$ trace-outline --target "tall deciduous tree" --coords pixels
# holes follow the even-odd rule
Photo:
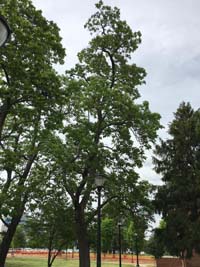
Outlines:
[[[169,126],[169,138],[165,141],[161,141],[159,146],[158,144],[156,148],[154,161],[156,171],[162,175],[162,179],[164,183],[158,190],[156,201],[157,209],[161,212],[166,223],[165,234],[163,234],[168,251],[173,254],[181,256],[191,256],[193,248],[199,250],[200,230],[199,220],[200,218],[200,136],[200,111],[198,110],[194,111],[189,103],[182,103],[175,114],[175,118]]]
[[[53,67],[53,63],[63,63],[64,51],[60,42],[59,29],[53,22],[48,21],[42,16],[41,11],[36,10],[30,0],[3,0],[0,4],[1,14],[6,17],[12,29],[12,38],[5,48],[0,49],[0,155],[0,209],[1,218],[7,226],[7,230],[0,246],[0,266],[4,266],[7,253],[15,231],[24,211],[26,204],[31,198],[31,192],[38,189],[31,171],[37,160],[41,157],[41,144],[45,142],[48,130],[59,126],[61,121],[60,111],[62,106],[63,95],[60,88],[60,80]],[[4,218],[9,215],[10,223],[5,223]]]
[[[80,262],[81,267],[90,267],[87,227],[92,215],[91,211],[94,198],[95,187],[94,182],[96,174],[101,174],[107,178],[104,193],[105,201],[102,206],[112,198],[120,195],[120,190],[135,173],[134,168],[142,165],[144,157],[144,150],[149,148],[156,138],[159,127],[159,115],[150,111],[148,101],[138,104],[137,100],[140,96],[137,87],[144,83],[145,70],[131,63],[131,56],[141,42],[141,33],[132,31],[125,21],[120,19],[120,12],[118,8],[113,8],[104,5],[102,1],[96,4],[98,10],[88,21],[85,26],[90,32],[93,37],[88,46],[78,54],[79,62],[74,68],[66,72],[65,82],[68,95],[68,116],[66,116],[65,128],[62,132],[64,140],[57,138],[56,144],[56,152],[53,159],[63,181],[63,185],[70,196],[74,207],[76,231],[79,244]],[[133,180],[137,183],[137,179]]]

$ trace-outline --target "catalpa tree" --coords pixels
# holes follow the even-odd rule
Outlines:
[[[145,149],[149,149],[157,136],[157,131],[160,127],[159,121],[160,115],[151,112],[147,101],[140,104],[137,101],[140,96],[138,86],[144,83],[146,73],[144,69],[137,66],[132,61],[131,57],[141,42],[141,33],[132,31],[125,21],[121,20],[119,9],[106,6],[101,1],[96,4],[97,11],[88,21],[85,25],[93,37],[89,43],[88,47],[84,49],[78,54],[79,61],[72,70],[67,71],[64,79],[66,92],[68,96],[66,107],[65,127],[60,131],[60,135],[49,137],[53,146],[48,146],[48,157],[52,160],[51,165],[56,171],[57,180],[62,183],[73,204],[77,237],[79,245],[80,259],[80,267],[90,267],[89,254],[88,225],[96,212],[93,207],[95,187],[94,183],[95,177],[99,174],[103,175],[106,179],[104,190],[104,201],[102,206],[123,193],[122,186],[131,192],[133,185],[137,185],[139,178],[135,171],[135,167],[141,167],[143,162]]]

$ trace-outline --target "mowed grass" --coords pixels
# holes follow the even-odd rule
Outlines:
[[[6,263],[6,267],[47,267],[47,259],[45,258],[38,258],[34,257],[30,258],[26,257],[14,257],[12,258],[8,258]],[[60,259],[56,259],[53,265],[53,267],[79,267],[78,260],[72,260]],[[119,266],[119,262],[113,263],[102,262],[102,267],[115,267]],[[97,263],[92,261],[91,263],[91,267],[95,267]],[[133,267],[133,264],[125,264],[126,267]]]

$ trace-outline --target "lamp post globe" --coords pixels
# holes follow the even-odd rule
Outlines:
[[[3,16],[0,15],[0,47],[2,47],[8,40],[10,36],[11,32],[10,28],[6,20]]]
[[[98,190],[98,188],[102,188],[104,184],[105,180],[105,178],[99,174],[95,177],[95,184],[97,188]]]

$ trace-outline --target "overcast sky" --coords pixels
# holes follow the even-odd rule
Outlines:
[[[164,138],[168,123],[173,119],[173,114],[176,110],[182,101],[190,102],[194,109],[199,108],[200,90],[199,91],[200,79],[200,15],[199,17],[200,4],[200,0],[104,0],[104,4],[120,7],[122,19],[126,20],[134,32],[140,30],[142,34],[142,44],[133,56],[133,60],[137,65],[145,68],[148,74],[146,78],[146,85],[139,88],[143,100],[149,101],[151,110],[160,113],[162,117],[161,122],[166,128],[159,133]],[[55,21],[61,30],[60,33],[63,39],[63,45],[66,49],[67,54],[65,66],[61,69],[64,70],[71,67],[77,62],[76,56],[77,52],[87,46],[90,36],[83,26],[86,21],[95,11],[95,0],[32,0],[35,6],[43,11],[43,15],[49,20]],[[140,175],[154,183],[159,183],[159,178],[151,169],[151,161],[148,159]]]

